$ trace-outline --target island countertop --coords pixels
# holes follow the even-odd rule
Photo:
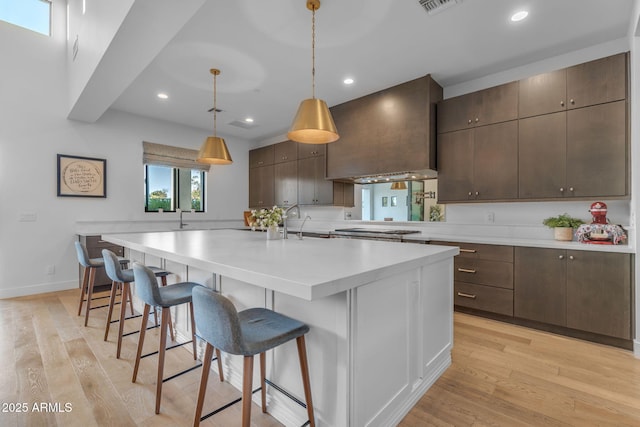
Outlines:
[[[103,234],[102,239],[128,248],[192,266],[306,300],[313,300],[345,291],[381,278],[388,277],[406,270],[439,261],[458,254],[458,248],[432,245],[409,245],[400,243],[349,239],[325,239],[305,238],[301,240],[293,236],[288,239],[267,240],[264,233],[237,230],[224,229],[220,230],[196,230],[136,233]]]

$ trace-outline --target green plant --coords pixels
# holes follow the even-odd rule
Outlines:
[[[553,217],[550,217],[543,220],[543,225],[552,228],[567,227],[573,228],[577,228],[585,222],[580,219],[571,217],[566,213]]]

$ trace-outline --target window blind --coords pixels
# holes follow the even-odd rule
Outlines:
[[[209,172],[210,168],[210,164],[202,164],[196,162],[198,151],[191,149],[160,144],[143,141],[143,164],[167,166],[171,167],[192,169]]]

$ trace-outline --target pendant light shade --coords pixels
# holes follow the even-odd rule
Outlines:
[[[288,134],[288,139],[302,143],[319,144],[328,143],[336,141],[339,137],[332,117],[325,101],[314,98],[310,98],[301,102],[292,126]]]
[[[232,159],[225,142],[223,138],[216,136],[216,120],[217,116],[216,99],[216,76],[220,74],[220,70],[216,69],[209,70],[214,77],[214,97],[213,114],[214,118],[213,135],[208,137],[202,145],[198,153],[196,160],[198,163],[215,164],[223,165],[233,163]]]
[[[201,163],[216,164],[231,164],[233,161],[223,138],[215,136],[208,136],[198,152],[197,162]]]
[[[335,124],[325,101],[315,98],[315,12],[320,6],[320,0],[307,0],[306,4],[308,9],[312,11],[312,98],[306,99],[301,102],[292,125],[287,135],[289,139],[300,143],[317,144],[331,143],[339,139]]]
[[[407,186],[405,182],[403,181],[399,181],[401,182],[393,182],[390,189],[393,190],[406,190],[407,188]]]

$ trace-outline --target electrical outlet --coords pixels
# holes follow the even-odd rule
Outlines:
[[[349,211],[345,211],[344,214],[344,219],[346,220],[350,220],[352,217],[352,213]]]
[[[495,216],[494,212],[486,212],[485,215],[485,223],[494,223],[495,221]]]
[[[55,274],[55,265],[47,265],[45,269],[45,273],[48,275],[52,275]]]

